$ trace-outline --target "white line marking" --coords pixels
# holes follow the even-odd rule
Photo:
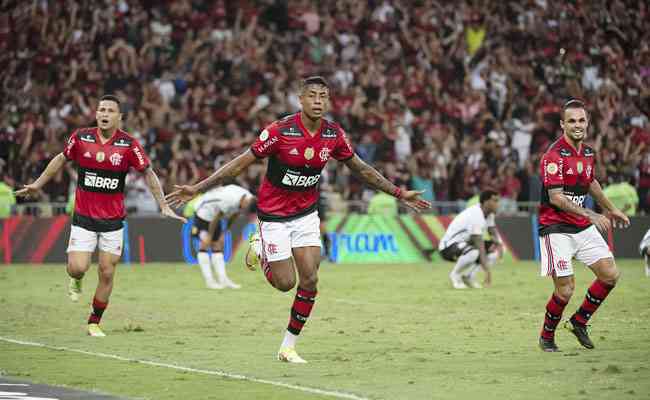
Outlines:
[[[18,386],[25,387],[30,385],[28,384],[16,384],[4,383],[0,383],[0,386]]]
[[[209,375],[214,375],[234,379],[247,381],[281,387],[321,395],[334,397],[342,399],[359,400],[370,400],[367,398],[358,396],[354,394],[343,392],[296,385],[283,382],[262,379],[244,375],[225,372],[226,371],[198,369],[177,365],[153,361],[136,359],[110,354],[93,352],[65,347],[25,341],[8,338],[0,336],[0,341],[21,345],[45,348],[53,350],[64,351],[99,357],[160,367]]]

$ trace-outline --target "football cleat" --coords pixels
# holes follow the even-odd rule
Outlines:
[[[291,363],[307,363],[307,361],[301,358],[297,353],[294,348],[290,347],[282,347],[278,352],[277,357],[279,361]]]
[[[484,287],[479,283],[474,280],[473,280],[468,276],[461,276],[461,279],[464,284],[468,287],[476,289],[480,289]]]
[[[103,337],[107,336],[105,334],[101,329],[98,324],[96,324],[90,323],[92,324],[88,324],[87,332],[89,336],[96,337]]]
[[[260,266],[260,257],[261,241],[258,233],[255,233],[249,237],[249,247],[246,254],[245,258],[245,262],[246,266],[249,270],[253,271]]]
[[[583,325],[576,322],[575,323],[573,319],[569,319],[571,320],[566,321],[564,325],[565,329],[574,334],[580,344],[584,347],[588,349],[594,349],[595,346],[589,337],[587,329],[587,325]]]
[[[69,281],[68,290],[68,295],[71,301],[75,302],[79,301],[79,298],[82,291],[82,281],[81,279],[77,279],[70,277]]]
[[[208,289],[223,289],[225,286],[223,284],[216,282],[209,282],[205,284]]]
[[[235,283],[229,279],[227,279],[224,283],[223,281],[223,286],[226,288],[236,289],[240,289],[241,287],[241,285]]]
[[[453,288],[456,289],[467,289],[468,287],[463,281],[460,276],[454,275],[456,274],[451,273],[449,276]]]
[[[544,339],[546,338],[540,336],[539,341],[539,345],[542,351],[547,352],[558,352],[560,351],[556,344],[555,343],[554,339]]]

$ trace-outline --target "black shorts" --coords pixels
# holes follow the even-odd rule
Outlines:
[[[209,222],[195,216],[194,221],[192,228],[191,234],[193,238],[200,240],[200,235],[202,231],[206,231],[206,235],[209,231]],[[216,241],[219,240],[221,233],[221,222],[219,222],[212,237],[212,241]]]
[[[472,243],[467,243],[466,247],[460,248],[457,242],[451,245],[440,251],[440,253],[443,259],[454,262],[462,255],[467,253],[475,248]],[[495,247],[495,242],[489,240],[484,241],[486,252],[487,254],[497,249]]]

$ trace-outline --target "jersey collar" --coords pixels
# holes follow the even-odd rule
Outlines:
[[[579,148],[577,149],[567,141],[564,134],[563,133],[560,139],[561,143],[571,150],[570,151],[576,155],[580,155],[582,152],[584,144],[585,143],[581,142]]]
[[[318,129],[314,134],[313,136],[311,135],[309,130],[303,125],[301,118],[302,112],[298,112],[296,115],[296,122],[305,137],[310,138],[320,137],[322,131],[325,124],[325,121],[321,117],[320,125]]]

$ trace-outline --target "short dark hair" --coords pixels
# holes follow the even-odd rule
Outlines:
[[[320,76],[311,76],[304,78],[300,83],[300,92],[301,92],[309,85],[320,85],[324,86],[329,89],[330,87],[328,83],[324,77]]]
[[[489,200],[493,197],[499,195],[499,193],[494,190],[490,189],[489,189],[482,191],[479,198],[480,204],[482,204]]]
[[[104,95],[100,98],[100,101],[112,101],[116,103],[117,103],[119,111],[122,112],[121,109],[121,103],[119,99],[116,95],[108,94]]]
[[[565,111],[569,109],[584,109],[586,113],[587,111],[585,104],[582,100],[576,99],[569,99],[562,107],[562,112],[561,116],[563,121],[565,116]]]

